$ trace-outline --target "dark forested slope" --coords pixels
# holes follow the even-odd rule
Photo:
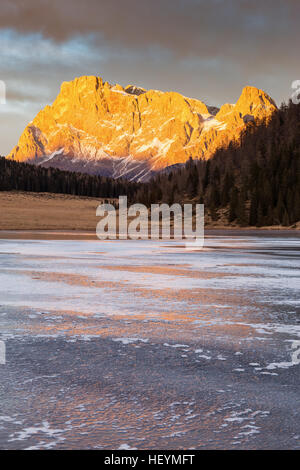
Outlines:
[[[71,172],[63,171],[53,168],[44,168],[29,164],[16,162],[0,157],[0,191],[20,190],[25,191],[58,193],[92,197],[111,198],[115,198],[121,195],[127,195],[130,197],[135,194],[139,186],[137,183],[130,183],[124,180],[115,180],[111,178]]]
[[[171,203],[191,200],[205,204],[205,209],[216,222],[221,216],[226,222],[241,225],[259,226],[268,225],[291,225],[300,220],[300,105],[295,105],[291,102],[287,105],[283,105],[272,117],[268,122],[264,121],[256,125],[250,121],[238,142],[232,143],[226,148],[217,150],[213,158],[207,161],[190,160],[181,168],[161,174],[149,183],[139,187],[135,199],[148,204],[160,201]]]

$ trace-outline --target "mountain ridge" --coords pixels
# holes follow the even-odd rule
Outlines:
[[[227,146],[231,141],[236,140],[249,121],[256,121],[270,117],[277,108],[275,103],[268,94],[257,88],[248,86],[244,88],[236,104],[225,104],[219,109],[208,106],[200,100],[186,97],[176,92],[164,92],[157,90],[149,90],[131,85],[124,87],[118,84],[112,85],[95,76],[83,76],[62,84],[59,94],[52,105],[48,105],[38,113],[22,134],[17,145],[6,158],[22,161],[46,167],[53,166],[60,169],[98,174],[115,178],[124,177],[130,180],[145,181],[158,171],[170,166],[186,162],[189,158],[198,159],[209,159],[219,147]]]

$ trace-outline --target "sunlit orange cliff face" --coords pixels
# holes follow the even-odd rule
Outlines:
[[[7,157],[19,161],[25,161],[46,166],[53,166],[63,169],[103,174],[115,177],[125,176],[131,179],[147,179],[153,172],[174,164],[183,163],[191,157],[208,159],[218,147],[226,145],[231,141],[238,138],[248,121],[269,117],[277,108],[273,100],[264,92],[254,87],[245,87],[236,104],[225,104],[218,110],[214,111],[200,100],[188,98],[178,93],[143,89],[130,85],[124,88],[119,85],[112,85],[95,76],[84,76],[62,84],[60,92],[53,104],[44,108],[26,128],[20,138],[18,144]]]

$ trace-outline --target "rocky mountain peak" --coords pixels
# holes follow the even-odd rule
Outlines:
[[[243,127],[251,120],[258,120],[269,116],[277,109],[274,101],[264,92],[254,87],[245,87],[236,104],[225,104],[220,109],[208,107],[202,101],[186,97],[176,92],[165,92],[157,90],[149,90],[131,85],[124,87],[118,84],[112,85],[95,76],[83,76],[62,84],[60,92],[52,105],[45,107],[26,128],[20,138],[18,144],[7,157],[19,161],[25,161],[44,166],[53,166],[64,169],[118,177],[122,176],[132,179],[143,180],[149,178],[154,172],[172,165],[183,163],[190,158],[210,158],[218,147],[226,145],[232,140],[238,138]]]

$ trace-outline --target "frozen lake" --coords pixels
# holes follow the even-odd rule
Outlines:
[[[190,252],[174,241],[88,241],[0,240],[0,339],[6,345],[6,364],[0,365],[0,449],[117,449],[121,448],[154,449],[276,449],[300,449],[300,345],[299,284],[300,239],[295,232],[234,235],[225,233],[207,237],[203,251]]]

